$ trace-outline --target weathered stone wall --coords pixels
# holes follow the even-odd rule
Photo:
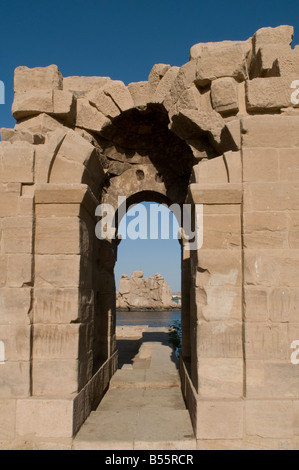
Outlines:
[[[182,385],[200,448],[296,448],[298,444],[298,414],[299,390],[297,366],[291,363],[291,342],[297,339],[298,289],[299,113],[294,84],[299,78],[299,49],[290,47],[294,30],[288,26],[263,28],[247,41],[198,44],[191,48],[190,60],[180,68],[158,63],[154,66],[147,81],[126,85],[105,77],[63,77],[56,66],[31,69],[20,67],[15,70],[15,97],[12,111],[17,123],[14,129],[2,129],[0,148],[0,339],[0,441],[3,448],[27,444],[37,448],[70,446],[72,437],[101,398],[116,367],[115,330],[115,284],[113,270],[117,254],[117,240],[101,242],[95,237],[95,208],[102,201],[118,206],[118,196],[124,196],[130,204],[150,199],[157,202],[204,204],[204,243],[201,249],[191,252],[182,240]]]

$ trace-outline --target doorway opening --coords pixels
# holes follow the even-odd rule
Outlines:
[[[117,261],[115,267],[116,293],[116,339],[119,358],[119,368],[132,366],[137,364],[138,351],[142,341],[147,340],[160,339],[166,344],[170,340],[178,353],[181,345],[181,249],[179,235],[179,222],[173,212],[164,204],[155,202],[156,197],[144,194],[137,197],[137,202],[142,196],[148,199],[130,205],[124,217],[119,221],[118,234]]]

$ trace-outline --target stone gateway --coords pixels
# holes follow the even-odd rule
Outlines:
[[[128,205],[144,201],[172,204],[203,204],[203,247],[190,251],[182,238],[182,349],[180,369],[182,390],[191,416],[198,449],[297,449],[299,444],[299,366],[291,362],[291,344],[299,339],[299,107],[296,101],[299,76],[299,46],[292,48],[293,28],[288,25],[275,28],[262,28],[246,41],[229,41],[193,45],[189,61],[181,67],[164,64],[154,64],[147,81],[128,84],[103,77],[63,77],[55,64],[42,68],[17,67],[14,79],[15,94],[12,111],[17,122],[14,129],[2,129],[0,148],[0,327],[1,360],[0,369],[0,448],[71,448],[73,437],[102,398],[117,367],[115,328],[116,296],[114,274],[118,239],[100,240],[95,236],[95,209],[102,202],[117,208],[118,196],[125,197]]]

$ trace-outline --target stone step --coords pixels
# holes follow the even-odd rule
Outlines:
[[[190,418],[181,393],[178,366],[173,349],[164,337],[165,332],[153,331],[150,337],[151,341],[146,341],[144,337],[130,363],[125,362],[112,378],[109,389],[97,409],[91,413],[73,441],[73,450],[196,450],[196,443]]]
[[[181,409],[176,410],[157,407],[146,407],[115,410],[96,411],[90,416],[77,435],[73,442],[73,450],[188,450],[196,450],[196,442],[193,432],[188,411]]]
[[[124,369],[118,370],[111,380],[110,385],[110,389],[119,388],[165,388],[180,387],[180,379],[178,373],[176,369],[167,371],[156,369],[126,369],[122,368]]]

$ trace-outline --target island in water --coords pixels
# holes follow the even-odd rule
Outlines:
[[[147,278],[143,277],[143,271],[134,271],[130,277],[126,274],[122,274],[119,284],[119,290],[116,295],[116,306],[118,310],[166,310],[177,309],[181,307],[181,298],[179,293],[171,293],[169,285],[165,279],[158,273],[153,276]]]

